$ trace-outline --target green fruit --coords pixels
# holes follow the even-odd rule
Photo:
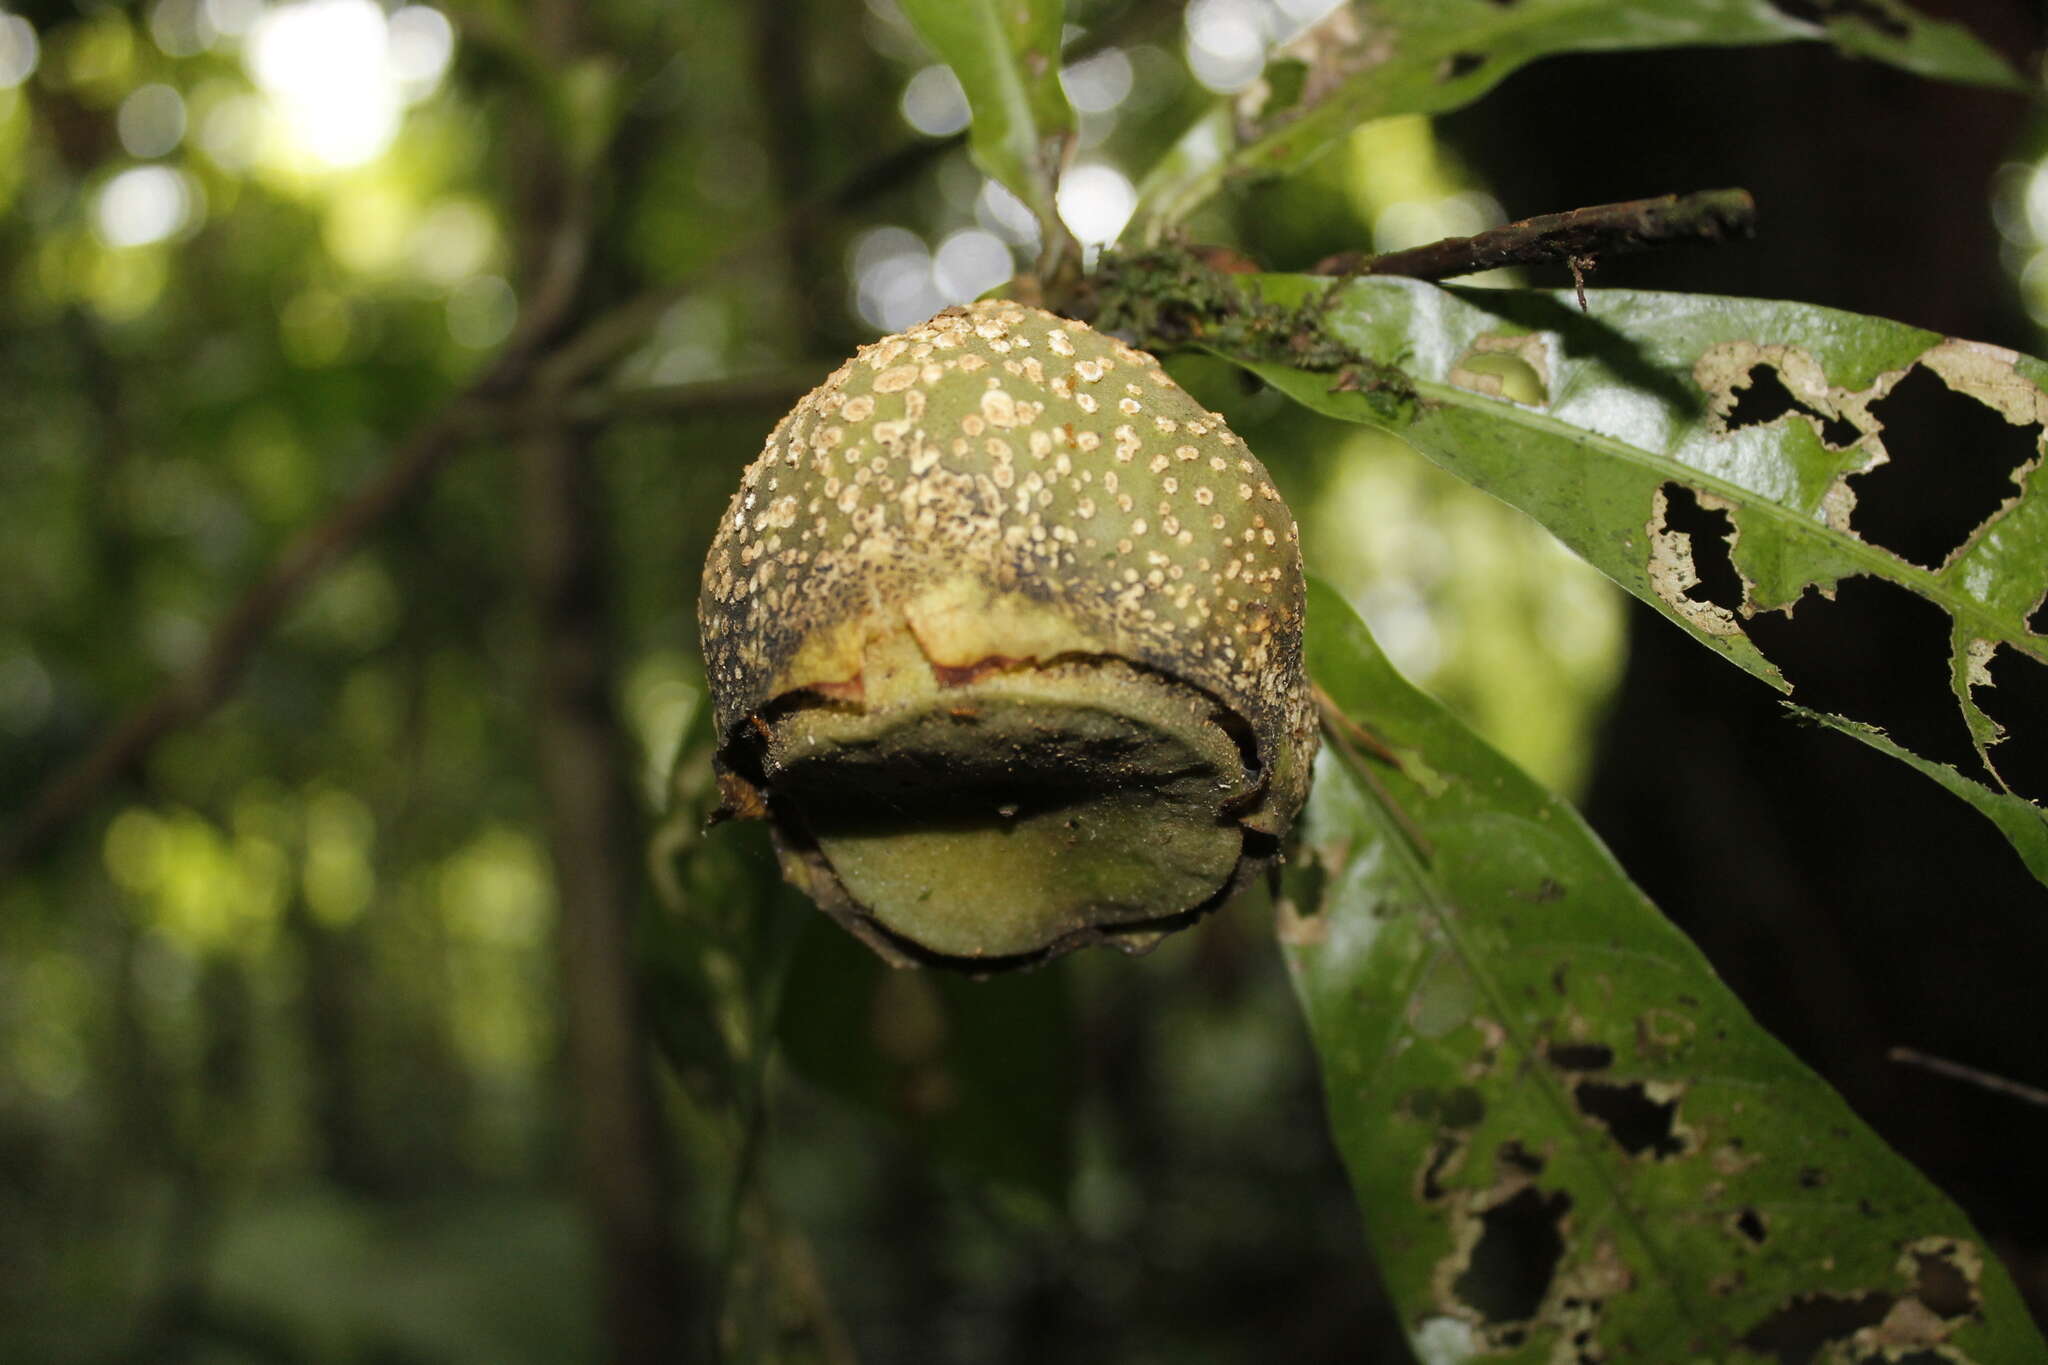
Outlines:
[[[865,348],[785,416],[746,475],[710,550],[699,611],[729,810],[772,820],[786,875],[885,957],[991,967],[1032,962],[1093,941],[1140,949],[1219,903],[1271,859],[1305,796],[1316,737],[1301,651],[1303,580],[1295,523],[1257,458],[1143,353],[1077,323],[1011,302],[956,308]]]

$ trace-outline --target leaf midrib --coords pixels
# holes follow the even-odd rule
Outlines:
[[[1496,21],[1476,31],[1470,27],[1416,27],[1397,18],[1392,22],[1400,45],[1384,62],[1348,80],[1323,101],[1248,144],[1223,162],[1223,179],[1264,162],[1267,147],[1317,122],[1328,120],[1328,111],[1341,110],[1352,122],[1359,119],[1358,107],[1368,96],[1354,93],[1358,86],[1392,71],[1396,76],[1382,83],[1395,86],[1405,67],[1420,71],[1453,52],[1485,47],[1519,31],[1536,29],[1592,11],[1626,8],[1615,0],[1584,0],[1580,3],[1556,4],[1546,9],[1511,7],[1490,11]],[[1515,71],[1552,53],[1516,50],[1480,91],[1448,107],[1456,108],[1486,94]],[[1802,26],[1783,29],[1781,41],[1826,41],[1829,35],[1824,27]],[[1574,47],[1573,51],[1657,50],[1674,44],[1647,41],[1615,49]],[[1403,110],[1376,110],[1372,117],[1385,117]],[[1757,38],[1744,41],[1761,44],[1772,40]],[[1754,21],[1762,16],[1744,16]]]
[[[1527,1064],[1535,1060],[1535,1050],[1516,1021],[1507,996],[1462,935],[1457,907],[1406,837],[1380,794],[1354,773],[1355,761],[1339,752],[1335,757],[1365,807],[1378,811],[1378,836],[1391,848],[1398,872],[1414,887],[1450,950],[1470,972],[1527,1074],[1531,1074],[1564,1133],[1599,1182],[1609,1204],[1647,1256],[1660,1282],[1687,1320],[1706,1329],[1714,1326],[1685,1294],[1665,1250],[1633,1208],[1604,1151],[1580,1121],[1577,1111],[1563,1096],[1556,1081],[1541,1068]],[[1384,1056],[1375,1063],[1376,1069],[1385,1065]]]
[[[1866,566],[1866,571],[1903,586],[1946,610],[1957,623],[1977,627],[1974,637],[1994,639],[2048,665],[2048,648],[1990,616],[1975,600],[1953,591],[1939,573],[1915,566],[1857,536],[1834,529],[1753,490],[1674,459],[1503,400],[1497,400],[1439,381],[1412,379],[1415,392],[1441,405],[1460,407],[1597,448],[1618,461],[1693,486],[1764,517],[1809,543],[1818,543]],[[1428,421],[1420,416],[1412,426]],[[1400,436],[1401,429],[1386,428]]]

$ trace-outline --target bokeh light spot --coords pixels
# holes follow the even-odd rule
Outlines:
[[[176,149],[184,137],[187,119],[184,101],[177,91],[165,84],[155,83],[139,87],[122,102],[116,118],[117,134],[124,149],[139,160],[164,156]]]
[[[450,197],[435,204],[410,231],[405,247],[409,268],[423,280],[443,288],[452,288],[480,272],[489,262],[497,246],[497,230],[488,209],[477,200]]]
[[[1185,14],[1187,60],[1190,68],[1203,85],[1222,94],[1248,87],[1263,71],[1267,40],[1265,13],[1258,0],[1193,0]]]
[[[486,275],[466,281],[451,294],[446,307],[447,323],[451,337],[460,345],[473,349],[485,349],[497,345],[510,333],[517,319],[517,297],[509,284],[502,276]]]
[[[448,20],[440,11],[428,6],[412,5],[400,9],[391,15],[388,26],[387,61],[408,102],[417,102],[433,92],[439,85],[451,62],[454,48],[454,31]]]
[[[940,244],[933,256],[934,279],[940,294],[949,303],[969,302],[1010,279],[1014,270],[1014,263],[1009,247],[995,234],[980,228],[962,228],[948,235]]]
[[[1114,110],[1128,98],[1134,86],[1134,69],[1131,59],[1121,48],[1109,48],[1065,68],[1062,73],[1062,84],[1070,102],[1082,113],[1101,114]]]
[[[1006,187],[991,179],[985,181],[975,202],[974,212],[977,222],[1013,244],[1024,247],[1035,247],[1039,236],[1038,225],[1030,207]]]
[[[26,81],[38,65],[40,50],[36,31],[26,19],[13,14],[0,14],[0,89],[11,89]]]
[[[920,236],[899,226],[884,226],[869,230],[856,239],[849,254],[849,275],[853,282],[856,312],[870,324],[886,332],[898,331],[935,313],[944,303],[935,281],[931,254]]]
[[[119,173],[102,185],[94,204],[94,228],[103,242],[115,248],[133,248],[165,240],[182,230],[195,217],[197,190],[185,176],[168,167],[156,165],[130,168]]]
[[[1061,181],[1058,198],[1059,215],[1079,241],[1088,245],[1097,245],[1113,241],[1129,220],[1136,206],[1136,192],[1129,179],[1114,167],[1099,163],[1075,166]]]
[[[439,83],[453,54],[453,30],[440,12],[424,6],[407,6],[388,17],[373,0],[299,0],[263,11],[250,28],[243,57],[251,76],[280,115],[289,145],[287,159],[335,170],[364,165],[381,156],[395,138],[405,106],[427,97]]]
[[[930,65],[915,73],[906,84],[900,106],[904,118],[916,130],[929,136],[939,137],[955,134],[968,126],[970,113],[965,93],[953,72],[945,65]]]

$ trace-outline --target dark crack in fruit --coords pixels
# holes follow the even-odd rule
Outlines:
[[[1260,461],[1145,354],[1077,323],[1011,302],[956,308],[864,348],[785,416],[746,475],[711,548],[699,610],[728,809],[771,820],[786,875],[886,958],[987,968],[1026,964],[1096,941],[1139,950],[1224,900],[1272,858],[1304,799],[1317,737],[1301,652],[1303,580],[1296,526]]]

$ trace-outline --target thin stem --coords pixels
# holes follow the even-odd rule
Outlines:
[[[1959,1063],[1922,1053],[1910,1048],[1893,1047],[1888,1054],[1890,1061],[1916,1066],[1951,1079],[1974,1085],[1993,1092],[2010,1096],[2038,1106],[2048,1107],[2048,1091]]]
[[[1643,252],[1677,242],[1718,242],[1754,234],[1756,203],[1745,189],[1724,189],[1598,205],[1523,220],[1468,237],[1452,238],[1402,251],[1376,255],[1348,251],[1319,262],[1312,273],[1330,275],[1396,275],[1427,280],[1440,280],[1506,266],[1563,263],[1580,275],[1602,256]]]
[[[729,251],[683,280],[643,291],[566,338],[553,341],[571,302],[570,280],[581,271],[582,255],[565,236],[544,257],[539,286],[503,351],[487,370],[401,440],[383,469],[361,490],[295,538],[216,626],[199,665],[132,709],[100,743],[43,783],[0,843],[0,872],[36,856],[107,788],[132,772],[163,737],[208,715],[232,693],[250,656],[293,604],[323,575],[377,529],[390,514],[421,491],[474,433],[495,429],[531,403],[520,394],[536,394],[550,404],[636,346],[676,302],[741,256],[781,239],[786,223]],[[960,141],[919,139],[881,157],[789,216],[853,207],[913,176]],[[582,423],[603,421],[607,402],[622,414],[689,411],[684,385],[645,400],[590,389],[567,400],[572,420]],[[744,381],[714,381],[730,391]]]

